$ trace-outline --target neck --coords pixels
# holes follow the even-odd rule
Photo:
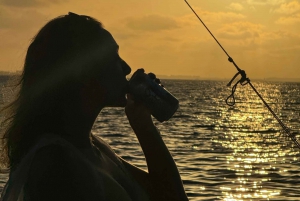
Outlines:
[[[105,100],[102,98],[105,96],[104,92],[99,89],[100,84],[93,84],[91,85],[83,85],[79,92],[78,96],[71,100],[66,103],[64,108],[63,115],[64,127],[63,129],[66,133],[66,139],[76,146],[77,148],[91,147],[91,143],[90,138],[93,125],[98,115],[103,108],[105,104]]]
[[[91,147],[91,131],[94,123],[96,119],[102,108],[102,107],[97,109],[96,107],[91,108],[91,105],[87,103],[83,102],[79,107],[72,106],[72,104],[69,104],[66,108],[63,119],[64,119],[64,121],[63,126],[64,124],[63,132],[66,132],[61,136],[65,136],[63,137],[70,142],[75,146],[79,148],[87,148]],[[88,106],[85,105],[88,104]]]

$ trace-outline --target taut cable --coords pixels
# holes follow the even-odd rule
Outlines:
[[[199,20],[214,39],[220,47],[228,57],[228,61],[230,62],[236,67],[237,71],[238,71],[227,85],[229,87],[238,75],[242,75],[241,76],[240,80],[236,82],[232,88],[232,92],[230,96],[228,96],[226,100],[226,104],[230,106],[234,106],[235,104],[235,99],[234,94],[236,90],[238,84],[240,84],[243,86],[247,84],[249,84],[254,91],[257,95],[262,101],[269,111],[277,121],[279,123],[283,130],[290,139],[294,142],[296,146],[300,149],[300,145],[298,141],[297,140],[296,135],[291,133],[289,128],[284,124],[270,107],[260,94],[252,84],[250,80],[247,76],[245,71],[240,69],[236,63],[234,61],[216,38],[201,19],[199,16],[190,5],[187,1],[188,0],[184,0],[189,7]],[[232,98],[232,102],[228,102],[230,98]]]

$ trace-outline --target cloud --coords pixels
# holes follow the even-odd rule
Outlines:
[[[244,8],[243,5],[242,5],[238,3],[231,3],[228,7],[228,9],[237,11],[241,11],[245,9]]]
[[[281,3],[285,3],[286,0],[247,0],[247,3],[250,5],[262,5],[260,6],[267,5],[274,5],[272,6],[283,4]]]
[[[279,31],[270,31],[268,32],[266,31],[261,34],[262,39],[263,37],[264,42],[270,42],[270,44],[276,42],[274,41],[278,41],[283,42],[283,44],[277,47],[281,48],[284,46],[288,46],[290,47],[296,45],[300,43],[300,34],[296,33],[288,32],[290,31],[281,30]],[[286,42],[289,41],[291,42]]]
[[[125,25],[131,29],[141,31],[158,31],[176,29],[180,27],[180,26],[179,22],[175,19],[170,17],[158,15],[147,15],[149,16],[145,16],[137,18],[128,18],[127,20],[127,24]]]
[[[300,34],[282,30],[283,31],[276,31],[263,33],[262,37],[265,39],[263,45],[263,46],[268,53],[269,54],[273,56],[278,57],[291,58],[292,60],[297,57],[298,58],[300,47]]]
[[[247,17],[244,15],[239,13],[231,12],[212,12],[203,10],[199,8],[194,8],[194,9],[196,12],[204,22],[204,23],[209,24],[225,23],[232,22],[240,21],[245,19]],[[188,24],[194,26],[195,24],[199,25],[199,21],[194,14],[189,14],[185,16],[182,16],[179,20],[185,21],[187,25]]]
[[[124,30],[119,30],[117,31],[113,34],[115,38],[118,38],[120,40],[125,40],[137,37],[139,35],[132,33],[124,32]],[[111,30],[112,33],[114,30]]]
[[[300,34],[287,31],[283,30],[277,31],[270,31],[266,26],[249,22],[236,22],[234,23],[224,24],[216,33],[217,38],[220,39],[219,41],[226,46],[237,47],[241,47],[244,49],[256,51],[257,49],[264,50],[266,53],[275,48],[282,48],[292,47],[299,44],[300,40]]]
[[[205,11],[204,13],[203,11],[203,17],[207,17],[208,19],[208,21],[215,22],[235,21],[244,19],[247,17],[244,15],[231,12],[209,12]]]
[[[274,11],[275,12],[285,14],[292,14],[297,12],[300,11],[300,3],[297,1],[292,1],[292,2],[281,4],[279,8]]]
[[[300,13],[296,14],[295,14],[291,16],[285,17],[281,17],[275,22],[278,24],[286,25],[290,25],[295,24],[300,22]]]
[[[258,38],[260,37],[260,33],[263,32],[263,28],[265,27],[259,24],[256,24],[248,22],[234,22],[236,23],[227,24],[218,30],[218,36],[221,38],[238,40],[240,39],[244,40],[248,38]]]
[[[0,0],[0,4],[7,6],[18,7],[29,7],[37,5],[39,5],[41,2],[37,0]]]
[[[0,0],[0,5],[2,5],[12,7],[33,7],[46,5],[52,3],[56,3],[63,2],[63,0]]]
[[[41,27],[45,22],[46,16],[40,13],[35,9],[23,9],[21,10],[17,8],[0,7],[0,29],[15,29],[19,30],[21,29],[25,31],[26,30],[30,30],[31,28],[35,29],[37,27]]]
[[[194,14],[188,14],[188,15],[177,17],[173,17],[158,15],[151,15],[126,19],[126,27],[136,31],[146,31],[150,32],[166,30],[172,30],[180,28],[187,26],[192,26],[199,25],[199,21]],[[203,19],[205,23],[213,23],[234,22],[242,20],[246,18],[246,16],[242,14],[231,12],[215,12],[205,11],[199,8],[195,8],[196,11]]]

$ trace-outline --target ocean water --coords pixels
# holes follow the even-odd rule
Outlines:
[[[162,80],[165,86],[180,102],[180,107],[172,119],[163,123],[155,122],[179,169],[187,195],[191,201],[210,200],[236,201],[281,200],[300,200],[300,173],[299,150],[290,139],[285,136],[279,125],[256,95],[248,85],[244,86],[239,85],[235,94],[236,106],[226,106],[225,99],[231,94],[231,88],[226,87],[226,82],[217,81],[181,80]],[[93,129],[93,133],[102,137],[110,144],[117,154],[141,168],[146,169],[146,163],[142,151],[136,138],[128,123],[122,108],[106,108],[99,115]],[[289,83],[263,82],[253,81],[252,83],[279,117],[297,136],[300,126],[300,83]],[[8,174],[0,174],[0,186],[4,185]]]

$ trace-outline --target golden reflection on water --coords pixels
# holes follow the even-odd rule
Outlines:
[[[267,168],[268,170],[272,169],[276,169],[276,167],[272,167],[271,165],[267,166],[267,163],[276,161],[278,155],[274,154],[261,154],[261,151],[256,147],[250,152],[244,152],[243,155],[240,151],[242,147],[236,147],[237,149],[233,154],[227,157],[227,163],[231,165],[231,170],[235,171],[237,177],[233,179],[228,179],[236,186],[234,189],[225,187],[221,187],[222,192],[226,196],[224,200],[241,201],[245,199],[258,199],[260,198],[267,199],[280,194],[280,190],[273,190],[267,189],[263,187],[263,183],[269,180]],[[256,179],[251,178],[254,174]],[[266,153],[268,150],[266,148]],[[249,149],[249,145],[247,148]]]
[[[266,184],[272,180],[272,175],[283,174],[286,170],[282,169],[282,166],[278,167],[278,164],[288,163],[286,160],[297,160],[296,156],[299,152],[292,149],[293,145],[292,141],[285,139],[279,129],[281,129],[267,110],[263,105],[260,100],[251,90],[243,89],[242,93],[245,100],[241,100],[232,108],[219,108],[221,111],[221,117],[218,123],[220,126],[219,130],[224,133],[223,137],[218,139],[214,139],[214,143],[221,143],[222,147],[233,151],[226,156],[228,166],[228,170],[235,172],[235,177],[223,179],[231,183],[231,185],[220,187],[223,195],[222,199],[226,201],[268,200],[281,194],[281,189],[268,187]],[[265,91],[262,95],[273,100],[278,100],[272,107],[277,114],[281,108],[279,103],[281,99],[281,95],[278,90],[264,87]]]

